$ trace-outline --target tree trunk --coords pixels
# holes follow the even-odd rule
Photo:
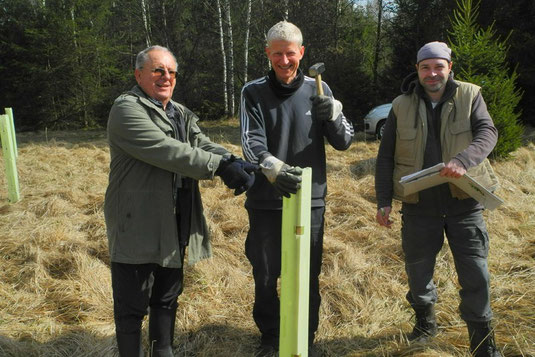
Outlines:
[[[222,60],[223,60],[223,81],[224,103],[224,110],[226,116],[229,112],[228,104],[227,85],[227,67],[226,63],[227,63],[225,48],[224,41],[223,20],[222,15],[220,0],[216,0],[217,6],[219,22],[220,40]]]
[[[136,56],[134,53],[132,27],[132,16],[129,12],[128,17],[128,32],[129,40],[130,58],[131,65],[130,68],[135,68],[136,64]]]
[[[145,1],[146,0],[141,0],[141,6],[143,22],[144,23],[145,35],[146,46],[149,47],[151,46],[151,41],[150,20],[150,16],[148,7]]]
[[[266,22],[264,17],[262,23],[262,28],[266,45],[270,45],[267,42],[267,32],[270,30],[266,29]],[[260,0],[261,8],[261,12],[265,17],[266,11],[265,5],[263,0]],[[267,69],[270,70],[271,68],[271,63],[268,57],[266,56],[264,56],[264,57],[267,62]]]
[[[246,19],[246,30],[245,34],[244,53],[244,83],[247,83],[248,77],[248,64],[249,36],[250,32],[251,12],[251,6],[252,0],[248,0],[247,14]]]
[[[165,3],[165,1],[162,1],[161,4],[161,11],[163,24],[163,28],[165,45],[168,49],[169,47],[169,39],[168,32],[167,17],[167,13]]]
[[[225,4],[226,16],[227,20],[228,32],[228,50],[229,54],[227,58],[228,58],[228,77],[227,88],[229,95],[229,111],[231,116],[235,116],[235,104],[234,81],[234,67],[233,44],[232,23],[231,16],[230,5],[228,0],[224,0]]]
[[[77,38],[78,36],[76,28],[76,22],[74,5],[72,5],[71,10],[71,15],[73,34],[73,43],[76,55],[77,66],[82,69],[82,56],[80,47]],[[78,98],[78,101],[81,102],[81,107],[83,114],[83,127],[87,129],[89,122],[87,110],[87,102],[85,90],[85,85],[81,85],[79,85],[80,91],[80,98]],[[80,80],[77,81],[80,84]]]
[[[376,35],[375,51],[373,65],[373,80],[374,90],[377,94],[378,86],[378,68],[379,56],[381,48],[381,36],[382,18],[383,2],[382,0],[378,0],[377,4],[378,8],[377,28]]]

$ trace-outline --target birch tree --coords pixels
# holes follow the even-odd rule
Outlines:
[[[151,40],[150,19],[150,15],[149,11],[148,6],[145,0],[140,0],[141,2],[141,9],[143,21],[145,31],[145,35],[146,47],[150,47],[152,42]]]
[[[230,115],[233,116],[235,115],[235,102],[234,79],[234,56],[233,49],[234,45],[233,43],[232,24],[230,6],[228,0],[224,0],[227,21],[228,35],[228,50],[229,54],[227,58],[228,62],[228,75],[229,79],[227,83],[227,88],[229,95],[229,107]]]
[[[229,113],[228,101],[227,86],[227,62],[225,48],[224,34],[223,25],[223,19],[221,5],[220,0],[216,0],[218,15],[219,23],[220,43],[221,53],[223,65],[223,81],[224,103],[224,109],[225,115]]]
[[[248,64],[249,42],[250,30],[251,14],[252,0],[248,0],[247,4],[246,25],[245,31],[244,52],[244,83],[247,83],[248,77]]]
[[[161,10],[163,25],[163,35],[165,43],[165,45],[168,49],[170,47],[169,44],[168,28],[167,19],[167,13],[165,1],[161,1]]]

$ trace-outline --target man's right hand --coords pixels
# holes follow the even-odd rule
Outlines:
[[[254,173],[259,170],[259,166],[232,156],[229,158],[223,158],[220,162],[219,166],[215,173],[216,175],[220,176],[227,187],[235,190],[233,194],[238,195],[248,190],[253,185],[255,178]]]
[[[385,206],[387,207],[382,207],[377,210],[376,217],[377,222],[382,226],[389,228],[391,228],[392,223],[393,223],[389,218],[389,216],[391,212],[391,207],[389,206]]]
[[[302,169],[298,167],[292,167],[273,156],[267,156],[260,165],[262,171],[268,180],[282,196],[288,197],[292,194],[296,194],[301,185],[301,179]]]

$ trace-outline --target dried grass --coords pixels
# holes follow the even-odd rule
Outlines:
[[[5,176],[0,176],[0,252],[0,356],[116,356],[108,253],[102,209],[107,179],[109,156],[102,132],[65,133],[29,134],[19,136],[19,170],[22,201],[8,205]],[[393,230],[382,229],[375,224],[374,172],[377,143],[357,140],[347,152],[328,149],[329,188],[326,220],[324,262],[321,278],[322,308],[317,343],[332,356],[467,356],[467,331],[458,314],[458,286],[451,256],[446,247],[437,259],[436,277],[440,298],[437,308],[441,334],[429,345],[408,345],[405,334],[410,330],[412,315],[404,297],[407,288],[399,237],[399,215],[395,213]],[[216,179],[201,184],[207,219],[213,232],[214,258],[186,268],[186,288],[180,300],[175,339],[175,356],[252,356],[259,336],[251,316],[254,290],[250,266],[244,255],[243,247],[248,225],[243,196],[236,197]],[[535,356],[535,205],[535,146],[528,144],[515,152],[512,160],[494,165],[503,185],[498,194],[507,202],[495,211],[485,213],[491,239],[490,266],[492,274],[492,304],[495,315],[497,341],[506,356]],[[238,127],[234,121],[206,123],[206,131],[216,140],[240,154]]]

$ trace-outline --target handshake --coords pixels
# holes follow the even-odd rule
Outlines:
[[[218,168],[214,174],[219,175],[227,187],[235,190],[234,195],[239,195],[248,190],[253,184],[255,180],[255,173],[262,171],[262,172],[280,195],[287,197],[298,192],[301,186],[301,179],[302,169],[298,167],[292,167],[273,156],[267,156],[260,165],[253,164],[231,155],[230,157],[224,156],[221,160]]]
[[[260,169],[259,165],[253,164],[232,155],[230,156],[224,156],[221,160],[218,168],[215,173],[216,175],[220,176],[226,186],[231,189],[234,189],[234,195],[239,195],[248,190],[253,185],[255,178],[254,173],[259,171]]]

